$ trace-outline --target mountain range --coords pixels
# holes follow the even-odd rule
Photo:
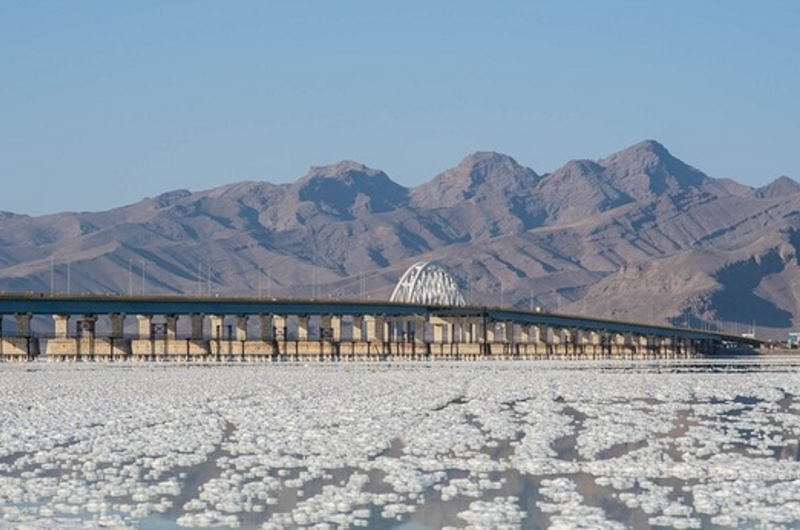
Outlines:
[[[573,160],[551,173],[540,174],[496,152],[476,152],[419,186],[409,188],[396,183],[384,172],[350,160],[314,168],[293,183],[239,182],[206,191],[177,190],[108,211],[29,216],[0,211],[0,290],[93,292],[261,294],[265,296],[364,297],[385,299],[406,267],[419,260],[438,260],[458,278],[472,303],[512,305],[633,320],[745,331],[755,325],[763,336],[780,336],[798,325],[796,289],[800,283],[800,184],[785,176],[757,189],[727,179],[713,178],[676,158],[660,143],[648,139],[600,160]]]

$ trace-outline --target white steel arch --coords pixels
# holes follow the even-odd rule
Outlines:
[[[417,262],[406,270],[398,282],[391,296],[390,301],[395,302],[423,304],[430,305],[465,306],[466,302],[459,290],[456,280],[441,266],[434,262]]]

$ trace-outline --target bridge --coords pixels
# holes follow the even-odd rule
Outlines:
[[[683,358],[716,353],[727,347],[758,347],[758,340],[715,332],[510,308],[462,305],[463,299],[454,304],[318,299],[273,299],[243,297],[80,295],[0,293],[0,360],[23,361],[44,358],[53,361],[167,361],[200,362],[343,361],[524,359]],[[3,324],[13,324],[13,330],[4,331]]]

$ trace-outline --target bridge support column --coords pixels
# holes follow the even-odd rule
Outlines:
[[[224,315],[210,315],[211,339],[214,340],[221,340],[224,336],[223,321],[224,323]]]
[[[528,359],[528,349],[530,345],[529,328],[527,324],[514,325],[518,328],[516,332],[517,334],[517,341],[514,351],[518,359]]]
[[[307,360],[315,357],[315,352],[317,344],[310,343],[309,338],[309,323],[310,319],[309,315],[297,315],[297,324],[296,341],[295,345],[296,349],[296,357],[292,360]]]
[[[297,330],[296,337],[298,341],[308,341],[309,315],[297,315]]]
[[[70,316],[65,314],[54,314],[52,317],[54,321],[54,338],[46,340],[46,347],[45,349],[48,361],[60,361],[73,360],[77,354],[77,340],[69,338],[69,326]]]
[[[647,358],[649,354],[649,340],[647,336],[639,335],[635,337],[637,353],[638,358],[643,359]]]
[[[486,327],[483,331],[484,335],[486,338],[486,343],[485,347],[484,354],[491,356],[495,353],[495,349],[494,344],[496,339],[495,336],[497,332],[497,322],[491,320],[487,320],[485,325]]]
[[[365,352],[368,359],[372,359],[375,358],[376,348],[382,348],[382,344],[377,346],[374,344],[379,341],[378,334],[381,328],[379,321],[379,317],[372,315],[363,315],[363,323],[365,339],[367,343],[367,351]]]
[[[402,329],[402,334],[399,340],[405,343],[411,343],[414,335],[414,318],[404,318],[401,323]]]
[[[413,328],[414,339],[415,343],[422,344],[426,343],[426,321],[424,316],[419,315],[415,315],[412,322]]]
[[[273,330],[274,345],[276,346],[275,359],[284,361],[289,360],[289,353],[287,350],[287,331],[287,317],[284,315],[273,315],[272,319],[274,332]]]
[[[164,315],[165,323],[163,328],[164,332],[163,336],[159,337],[153,337],[154,351],[155,360],[162,361],[166,361],[170,359],[173,353],[172,349],[175,345],[175,339],[177,335],[177,328],[178,316],[171,314]]]
[[[332,327],[333,323],[333,319],[332,315],[322,315],[320,318],[319,336],[321,360],[330,361],[332,358],[334,350],[333,335],[333,331]]]
[[[365,317],[368,337],[369,342],[382,342],[384,337],[383,332],[384,332],[383,317],[379,316],[373,316],[369,317]]]
[[[236,321],[235,336],[236,340],[235,347],[237,351],[231,352],[234,354],[238,354],[241,361],[246,361],[246,353],[245,349],[248,337],[248,327],[249,317],[246,315],[236,315]]]
[[[111,332],[110,336],[114,339],[122,339],[124,336],[124,326],[125,314],[121,313],[111,313],[109,316],[111,327]]]
[[[529,327],[523,324],[519,326],[519,339],[518,339],[520,343],[527,344],[530,340]]]
[[[540,347],[540,340],[538,327],[534,325],[523,325],[524,335],[527,339],[525,347],[526,355],[526,359],[532,359],[537,357],[540,353],[539,349]]]
[[[330,315],[330,321],[331,333],[330,338],[331,342],[330,347],[332,360],[341,360],[342,334],[342,315]]]
[[[297,361],[304,360],[309,353],[308,336],[308,323],[309,319],[308,315],[297,315],[297,331],[295,334],[294,351],[289,352],[290,360]]]
[[[574,356],[579,357],[583,357],[585,354],[585,346],[587,342],[586,336],[587,332],[581,329],[575,328],[571,330],[571,335],[573,346],[573,352]]]
[[[569,330],[564,328],[558,329],[558,341],[560,352],[560,356],[563,358],[569,358],[571,352],[572,340],[571,334]]]
[[[138,339],[143,340],[148,340],[151,338],[152,324],[152,315],[137,315],[138,327]]]
[[[271,343],[274,339],[273,316],[269,314],[262,314],[258,317],[260,318],[260,322],[261,340],[265,342],[269,342]]]
[[[177,328],[179,319],[179,315],[171,314],[165,315],[166,325],[166,339],[169,341],[173,341],[177,339]]]
[[[545,331],[545,340],[547,344],[547,358],[556,358],[560,357],[562,348],[560,331],[552,327],[548,326]]]
[[[247,331],[249,318],[247,315],[237,315],[236,320],[236,340],[242,342],[246,341],[248,337]]]
[[[152,315],[140,314],[136,315],[137,321],[137,337],[132,341],[131,346],[133,357],[137,360],[146,360],[150,359],[154,352],[154,344],[152,341]]]
[[[130,353],[130,346],[124,338],[124,329],[125,313],[112,313],[109,315],[111,331],[108,350],[109,360],[124,360],[128,358]]]
[[[456,320],[458,332],[457,343],[455,346],[458,360],[465,360],[473,358],[476,353],[474,350],[475,348],[472,343],[473,341],[473,334],[471,326],[471,320],[467,317],[463,317]]]
[[[318,340],[322,341],[325,340],[329,340],[332,336],[332,319],[331,315],[320,315],[320,320],[319,333]]]
[[[259,332],[257,338],[250,335],[247,330],[249,319],[244,324],[244,339],[240,339],[241,343],[242,352],[249,360],[262,362],[271,361],[274,349],[273,339],[274,335],[272,315],[267,314],[258,314],[259,322]],[[241,324],[237,318],[237,338],[241,336],[239,330]]]
[[[412,358],[418,360],[423,360],[428,358],[429,351],[426,339],[426,318],[422,315],[413,315],[411,322],[411,330],[413,334],[413,344],[411,354]]]
[[[601,342],[599,333],[595,331],[591,331],[587,333],[586,338],[588,345],[591,349],[591,355],[592,359],[597,358],[598,352],[598,348]]]
[[[433,337],[432,339],[434,343],[440,344],[444,342],[444,338],[445,332],[443,323],[433,323]]]
[[[193,313],[190,315],[191,325],[191,340],[202,340],[204,336],[203,328],[204,320],[204,315],[199,313]]]
[[[15,336],[7,337],[0,340],[0,350],[3,360],[12,361],[25,361],[30,360],[39,354],[38,340],[31,337],[31,326],[30,324],[32,316],[30,313],[15,313],[16,331]]]
[[[355,342],[362,342],[363,338],[364,317],[360,315],[354,315],[352,318],[351,339]]]
[[[55,338],[60,339],[64,339],[68,338],[68,329],[70,317],[69,315],[60,315],[56,314],[58,315],[53,315],[54,325],[54,330]]]
[[[666,355],[670,358],[675,358],[677,354],[676,347],[676,341],[675,337],[664,337],[662,343],[662,349],[664,350]]]
[[[473,334],[472,325],[469,318],[464,317],[459,320],[460,334],[460,343],[467,344],[472,343],[474,339]]]
[[[413,327],[413,318],[404,317],[396,324],[397,329],[393,330],[391,324],[388,330],[397,332],[397,336],[392,338],[386,339],[390,342],[389,349],[386,353],[393,359],[400,359],[407,360],[413,358],[413,349],[412,338],[414,334]]]
[[[208,360],[209,353],[209,344],[204,341],[204,323],[205,315],[201,313],[191,313],[190,318],[191,324],[190,339],[187,343],[187,352],[188,360]]]
[[[80,327],[79,334],[82,346],[84,345],[89,346],[89,350],[84,352],[93,357],[94,353],[93,349],[95,336],[95,328],[97,319],[96,315],[90,314],[83,316],[80,322]]]
[[[544,326],[535,326],[537,325],[531,327],[531,336],[534,343],[534,353],[537,358],[548,358],[550,354],[550,346],[547,341],[548,335],[548,329]]]
[[[513,323],[509,321],[501,322],[501,338],[502,346],[501,359],[507,359],[511,357],[514,346],[514,327]]]
[[[288,339],[287,318],[285,315],[274,315],[273,319],[274,333],[275,340],[281,341],[285,341]]]
[[[618,333],[611,333],[610,338],[611,356],[617,358],[624,358],[625,354],[625,335]]]
[[[29,313],[15,313],[16,329],[16,337],[31,337],[31,323],[32,315]]]
[[[339,343],[342,338],[342,317],[339,315],[331,315],[331,338],[335,343]]]
[[[224,332],[224,315],[210,315],[209,319],[211,331],[210,336],[209,349],[213,359],[219,362],[223,360],[222,355]]]

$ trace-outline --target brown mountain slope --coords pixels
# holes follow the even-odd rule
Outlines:
[[[57,291],[70,291],[175,293],[216,292],[243,294],[261,292],[276,295],[360,296],[386,297],[404,268],[419,259],[436,259],[451,268],[475,303],[530,305],[626,318],[733,327],[756,324],[777,334],[793,326],[798,307],[792,290],[800,280],[795,249],[800,238],[800,190],[795,182],[784,178],[756,191],[726,179],[714,179],[674,157],[665,147],[649,139],[597,161],[577,160],[543,176],[503,154],[477,152],[422,185],[409,189],[392,181],[385,173],[352,161],[312,168],[307,175],[291,183],[241,182],[201,192],[178,190],[105,212],[65,213],[36,217],[0,214],[0,290],[49,290],[51,263]]]

